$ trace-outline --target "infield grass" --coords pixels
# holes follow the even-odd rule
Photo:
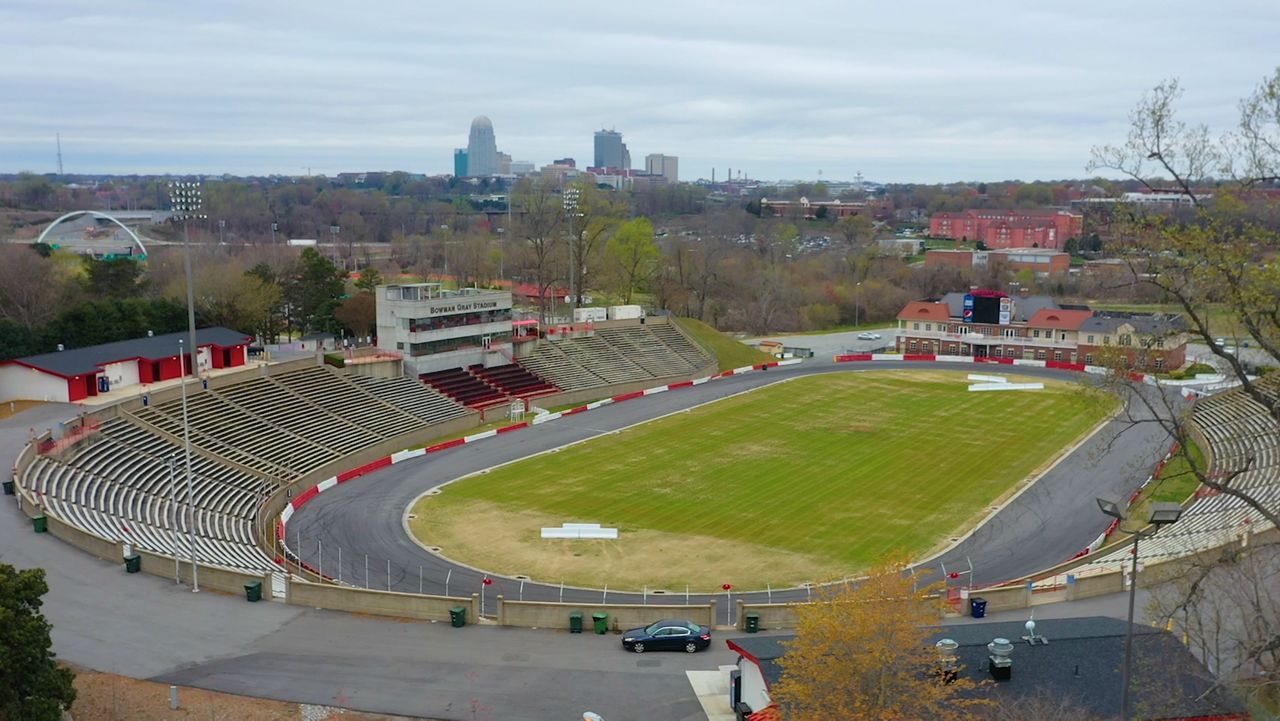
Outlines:
[[[1116,400],[1078,384],[1048,381],[1044,391],[969,393],[963,372],[839,372],[792,379],[460,480],[414,504],[411,528],[418,538],[456,560],[508,575],[523,574],[541,581],[614,588],[719,589],[722,583],[751,589],[826,580],[852,574],[893,552],[917,558],[946,544],[1105,419],[1116,408]],[[538,529],[566,522],[593,522],[621,529],[617,541],[543,540]]]

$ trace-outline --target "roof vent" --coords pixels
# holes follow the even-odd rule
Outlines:
[[[993,679],[1000,681],[1008,681],[1011,677],[1012,660],[1010,656],[1014,645],[1006,638],[996,638],[987,645],[989,653],[989,671]]]
[[[153,337],[154,333],[153,334],[153,330],[148,330],[147,333],[147,337]]]
[[[64,344],[59,343],[58,345],[57,343],[57,352],[61,352],[65,350],[65,348]]]
[[[1050,642],[1044,636],[1036,634],[1036,624],[1032,616],[1024,625],[1028,635],[1022,636],[1022,640],[1026,641],[1029,645],[1033,645],[1041,644],[1046,645]]]

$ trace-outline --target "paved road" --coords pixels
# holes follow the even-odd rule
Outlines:
[[[951,370],[964,369],[955,365],[892,362],[839,365],[817,362],[721,379],[703,385],[609,406],[393,466],[328,490],[307,504],[289,523],[289,542],[309,565],[320,566],[326,574],[358,586],[414,592],[464,594],[482,591],[483,572],[453,563],[445,557],[425,551],[405,534],[401,521],[405,509],[420,493],[469,473],[610,432],[652,418],[788,378],[817,373],[891,369],[918,369],[930,365]],[[1014,579],[1068,559],[1095,538],[1110,521],[1098,512],[1095,497],[1124,498],[1142,483],[1168,446],[1167,436],[1157,424],[1134,425],[1123,419],[1108,424],[946,554],[927,563],[928,568],[975,565],[975,583]],[[606,599],[602,589],[578,589],[496,576],[487,593],[537,600],[596,603]],[[733,623],[730,600],[794,600],[808,596],[804,589],[714,596],[720,601],[719,623]],[[1019,374],[1078,380],[1078,374],[1020,366]],[[614,591],[607,592],[608,601],[641,603],[647,600],[639,594]],[[709,596],[692,594],[687,600],[703,604]]]

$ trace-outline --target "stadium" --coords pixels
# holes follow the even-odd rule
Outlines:
[[[1097,512],[1095,497],[1131,497],[1160,467],[1171,443],[1160,424],[1132,424],[1146,407],[1123,394],[1163,392],[1143,382],[1118,393],[1097,388],[1106,369],[1055,361],[867,353],[721,368],[711,348],[672,317],[635,317],[543,327],[512,320],[510,294],[452,293],[424,285],[380,287],[382,297],[419,308],[386,317],[387,348],[315,354],[279,363],[252,362],[234,349],[250,341],[215,334],[186,359],[119,347],[95,362],[115,373],[113,382],[67,381],[107,401],[32,436],[14,463],[12,491],[33,529],[129,572],[172,578],[177,584],[301,607],[451,623],[566,629],[574,612],[606,613],[612,628],[626,628],[666,612],[718,627],[741,627],[749,613],[765,628],[787,628],[794,610],[820,584],[853,576],[886,554],[903,554],[948,585],[949,613],[963,613],[968,595],[980,590],[994,611],[1122,591],[1126,553],[1107,544],[1108,520]],[[1251,399],[1231,389],[1195,402],[1192,429],[1215,470],[1250,458],[1250,487],[1278,489],[1275,423]],[[1191,498],[1182,521],[1143,549],[1152,566],[1266,530],[1255,512],[1227,496]],[[125,352],[155,371],[153,386],[118,370]],[[49,360],[33,358],[21,370],[41,374]],[[160,384],[193,367],[199,379]]]

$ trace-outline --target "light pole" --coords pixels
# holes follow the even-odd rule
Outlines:
[[[334,263],[336,267],[338,261],[338,236],[340,232],[340,226],[336,224],[330,225],[331,240],[333,245]]]
[[[1134,613],[1136,596],[1139,539],[1153,536],[1160,526],[1171,524],[1178,520],[1182,512],[1181,504],[1170,502],[1155,502],[1150,504],[1150,515],[1147,523],[1153,529],[1144,533],[1141,527],[1133,530],[1132,563],[1129,584],[1128,610],[1122,680],[1121,719],[1127,721],[1131,718],[1130,691]],[[1132,520],[1116,502],[1097,497],[1096,502],[1103,513],[1120,521]]]
[[[278,229],[278,223],[273,221],[270,225],[271,231],[271,241],[273,248],[276,241],[276,233]]]
[[[175,471],[177,459],[177,454],[171,454],[168,459],[169,478],[170,484],[171,542],[173,549],[173,554],[175,565],[175,584],[180,586],[180,561],[178,551],[178,531],[177,527],[178,515],[176,495],[176,478]]]
[[[190,548],[190,559],[192,567],[193,592],[198,592],[198,557],[194,532],[195,520],[194,500],[192,490],[191,458],[190,451],[190,431],[186,387],[186,354],[183,340],[178,340],[179,348],[181,396],[183,421],[183,431],[187,471],[186,476],[188,512],[187,517]]]
[[[218,222],[219,229],[220,245],[225,245],[225,229],[226,221],[221,218]]]
[[[855,286],[855,329],[859,324],[860,298],[861,292],[860,290],[862,283],[858,282]]]
[[[577,307],[578,299],[575,293],[576,274],[577,270],[575,224],[580,194],[580,190],[572,186],[564,190],[563,204],[569,220],[569,295],[572,299],[570,307]]]
[[[203,212],[202,193],[199,182],[179,181],[168,184],[173,216],[183,221],[184,237],[184,266],[186,282],[189,338],[192,356],[193,373],[198,373],[198,364],[195,355],[198,351],[195,322],[193,281],[189,237],[189,219],[207,219]],[[188,490],[188,504],[194,503],[191,496],[192,478],[192,459],[186,390],[185,349],[179,340],[185,464]],[[193,592],[198,592],[198,558],[194,540],[194,529],[192,525],[189,529],[191,536],[191,557],[193,572]],[[194,509],[190,515],[194,522]]]

